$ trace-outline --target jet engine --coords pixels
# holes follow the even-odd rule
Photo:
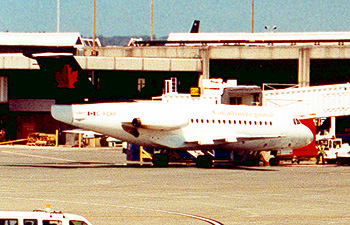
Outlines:
[[[153,115],[151,116],[139,118],[134,118],[131,122],[133,126],[137,128],[141,128],[153,130],[169,130],[167,131],[179,129],[188,125],[189,121],[188,122],[188,118],[179,116],[164,116],[157,116]]]
[[[174,111],[166,110],[168,111],[156,112],[148,113],[138,117],[133,118],[130,122],[123,122],[122,125],[123,129],[135,137],[140,137],[140,129],[152,130],[159,131],[170,131],[180,129],[188,125],[189,121],[188,117],[180,114]]]

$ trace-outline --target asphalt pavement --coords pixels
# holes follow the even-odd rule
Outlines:
[[[0,146],[0,210],[30,210],[44,208],[46,204],[51,204],[51,209],[82,215],[95,225],[138,224],[251,224],[350,224],[350,166],[316,165],[312,162],[303,162],[299,165],[292,165],[288,162],[278,167],[225,167],[206,169],[197,168],[193,166],[173,165],[167,168],[155,168],[148,165],[140,166],[128,166],[121,148],[108,148],[86,149],[55,147]]]

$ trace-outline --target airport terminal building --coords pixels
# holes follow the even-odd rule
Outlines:
[[[57,86],[53,78],[41,72],[36,61],[24,56],[35,53],[48,52],[63,52],[73,54],[98,91],[98,96],[101,101],[117,101],[131,99],[148,99],[162,94],[165,79],[176,76],[177,80],[178,93],[189,93],[191,87],[197,87],[200,78],[211,78],[236,79],[240,85],[259,85],[267,83],[297,84],[302,87],[313,85],[347,83],[350,77],[350,32],[328,32],[324,33],[267,33],[245,34],[236,33],[226,34],[171,34],[167,41],[159,41],[149,42],[137,41],[128,46],[103,46],[98,42],[94,50],[90,40],[83,38],[77,33],[0,33],[0,125],[6,128],[8,138],[13,139],[26,138],[30,132],[54,133],[58,129],[67,129],[66,125],[57,122],[50,116],[50,107],[55,101]]]

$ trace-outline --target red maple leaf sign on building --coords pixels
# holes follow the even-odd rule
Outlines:
[[[57,71],[54,72],[55,80],[58,83],[57,87],[60,88],[64,88],[73,89],[75,88],[74,84],[78,81],[78,71],[72,71],[72,67],[70,65],[66,64],[62,67],[61,72]]]

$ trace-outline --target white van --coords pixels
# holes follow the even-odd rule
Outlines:
[[[33,212],[17,211],[0,211],[0,225],[93,225],[82,216],[54,211],[40,210],[34,210]]]

